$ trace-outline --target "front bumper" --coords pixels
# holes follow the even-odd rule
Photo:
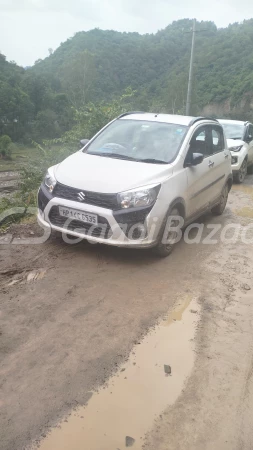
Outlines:
[[[133,210],[125,210],[115,211],[97,206],[51,196],[42,185],[38,195],[38,222],[42,227],[54,230],[83,239],[87,239],[90,243],[98,243],[122,247],[145,248],[152,247],[156,245],[161,223],[159,219],[159,201],[152,207]],[[91,226],[72,220],[63,218],[58,214],[59,206],[62,206],[97,215],[98,217],[98,226]]]

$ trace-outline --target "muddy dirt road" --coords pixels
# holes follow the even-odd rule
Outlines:
[[[40,446],[41,450],[121,450],[130,446],[135,450],[192,450],[217,449],[253,450],[253,281],[253,245],[242,241],[221,243],[219,237],[216,244],[187,244],[180,241],[172,256],[161,261],[148,252],[122,250],[86,244],[68,245],[55,236],[42,245],[15,245],[4,243],[5,235],[0,244],[0,437],[0,450],[20,450]],[[234,186],[223,218],[204,217],[204,238],[211,232],[205,225],[222,223],[221,233],[225,225],[232,223],[240,224],[242,228],[253,222],[253,177],[248,177],[244,186]],[[37,231],[30,226],[14,227],[15,237],[34,237]]]

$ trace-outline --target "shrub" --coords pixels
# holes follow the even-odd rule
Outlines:
[[[11,146],[12,142],[11,138],[7,135],[4,135],[0,137],[0,154],[1,158],[6,159],[11,159]]]

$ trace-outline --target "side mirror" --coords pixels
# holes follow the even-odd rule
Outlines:
[[[89,139],[84,139],[80,140],[80,149],[82,149],[89,141]]]
[[[185,166],[187,167],[196,166],[202,163],[204,159],[204,155],[201,153],[193,153],[189,159],[186,163]]]
[[[204,159],[204,155],[201,153],[193,153],[192,156],[192,165],[194,166],[198,165],[202,163]]]

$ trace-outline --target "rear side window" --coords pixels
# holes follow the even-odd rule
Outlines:
[[[222,129],[218,126],[212,126],[211,135],[211,154],[219,153],[220,152],[224,151],[225,147],[224,139],[224,135]]]

